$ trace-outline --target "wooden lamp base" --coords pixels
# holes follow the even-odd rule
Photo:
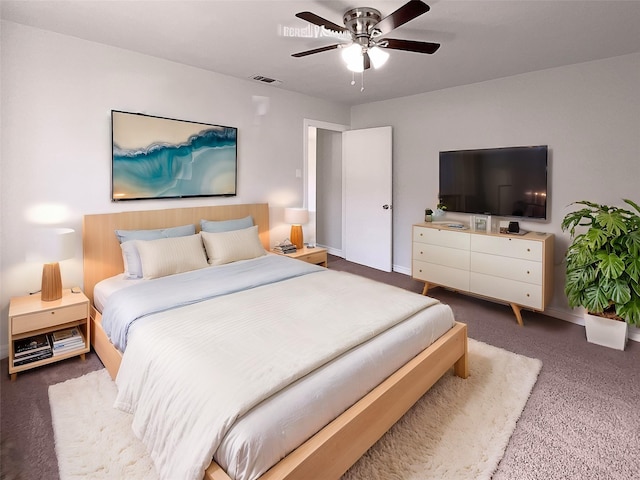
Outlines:
[[[62,298],[62,284],[60,270],[58,261],[53,263],[48,263],[43,265],[43,270],[41,290],[41,300],[46,301],[53,301]]]
[[[295,245],[297,249],[303,249],[303,231],[301,225],[291,225],[290,238],[291,243]]]

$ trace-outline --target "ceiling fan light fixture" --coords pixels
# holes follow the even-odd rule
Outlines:
[[[347,65],[354,63],[358,63],[362,64],[362,48],[358,43],[354,43],[349,46],[345,48],[343,48],[341,54],[343,59]]]
[[[377,46],[368,49],[368,54],[373,65],[377,69],[381,67],[385,64],[389,57],[389,53],[383,49]]]

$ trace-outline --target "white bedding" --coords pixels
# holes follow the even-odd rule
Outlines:
[[[136,345],[134,352],[128,346],[118,378],[119,405],[131,411],[136,410],[134,428],[147,444],[164,478],[201,478],[217,446],[216,460],[236,480],[249,480],[258,476],[433,341],[454,324],[450,307],[439,304],[412,315],[434,300],[353,276],[323,270],[330,281],[313,274],[291,280],[290,284],[258,288],[271,290],[256,298],[253,292],[243,292],[215,300],[216,317],[201,323],[208,315],[201,304],[185,307],[180,315],[166,313],[152,316],[154,320],[140,322],[132,327],[130,338]],[[233,394],[224,400],[219,387],[222,378],[240,379],[240,389],[260,392],[249,400],[240,400]],[[243,366],[250,355],[262,345],[265,335],[286,343],[275,355],[271,350],[257,353],[260,370]],[[225,327],[236,340],[227,345],[216,340],[204,341],[203,332],[224,317]],[[353,334],[357,330],[355,343],[371,338],[380,330],[388,330],[357,349],[332,344],[336,336],[345,337]],[[221,430],[197,429],[203,420],[203,408],[213,400],[217,404],[211,419],[221,425]],[[335,275],[356,278],[355,290],[337,289]],[[411,319],[394,327],[396,321],[387,322],[383,310],[391,310]],[[324,360],[309,359],[304,365],[299,360],[312,349],[325,351]],[[191,357],[191,353],[202,350],[212,364],[204,368],[203,358]],[[190,390],[200,390],[203,396],[187,409],[185,402],[194,402]],[[153,349],[160,350],[161,356],[147,363],[148,354]],[[307,337],[304,342],[288,333],[296,329]],[[146,397],[152,393],[160,399],[145,407]],[[220,408],[230,408],[230,417],[218,418]],[[190,434],[196,440],[209,436],[206,445],[188,440]],[[277,388],[261,381],[271,376],[276,379]],[[187,339],[187,348],[179,347],[175,337]],[[262,323],[267,316],[278,321],[272,325]],[[169,330],[170,341],[164,342],[162,330]],[[402,292],[396,301],[390,301],[390,294]],[[331,340],[312,348],[319,338]],[[166,373],[175,370],[175,384]],[[375,317],[376,328],[371,329],[370,317]],[[328,360],[326,366],[304,376]],[[322,295],[307,296],[312,289]],[[228,297],[241,296],[231,304]],[[291,380],[294,384],[278,393]],[[343,320],[327,323],[326,318]],[[200,451],[197,461],[192,454]],[[115,279],[112,285],[123,285]],[[219,334],[220,324],[213,329]],[[232,312],[225,318],[224,310]]]
[[[298,446],[340,414],[452,327],[454,320],[450,306],[437,304],[401,323],[300,380],[290,387],[265,401],[236,422],[223,440],[214,457],[218,464],[235,480],[254,480]]]
[[[115,292],[127,287],[143,282],[148,280],[126,278],[124,273],[103,280],[97,283],[94,287],[93,298],[95,307],[101,314],[109,298]]]

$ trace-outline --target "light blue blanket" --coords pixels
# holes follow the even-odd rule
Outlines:
[[[252,260],[232,263],[193,271],[142,282],[120,290],[111,295],[102,313],[102,326],[113,344],[121,351],[125,351],[129,329],[136,320],[155,313],[248,289],[323,270],[325,268],[277,255],[267,255]]]

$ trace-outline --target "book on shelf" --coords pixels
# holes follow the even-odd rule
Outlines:
[[[18,358],[14,358],[13,365],[15,367],[50,358],[54,355],[51,349],[46,350],[34,353],[34,354]]]
[[[73,351],[83,349],[85,346],[85,340],[83,334],[77,329],[73,329],[77,331],[77,334],[74,333],[74,335],[63,340],[59,340],[58,343],[53,342],[53,356],[57,356],[63,354]],[[53,337],[56,332],[50,335]]]
[[[63,344],[68,343],[75,340],[82,339],[81,333],[78,327],[74,327],[67,329],[61,330],[51,333],[51,338],[54,346]]]
[[[32,355],[36,353],[51,350],[51,345],[49,336],[45,334],[38,335],[17,340],[14,341],[14,358],[28,356]]]

